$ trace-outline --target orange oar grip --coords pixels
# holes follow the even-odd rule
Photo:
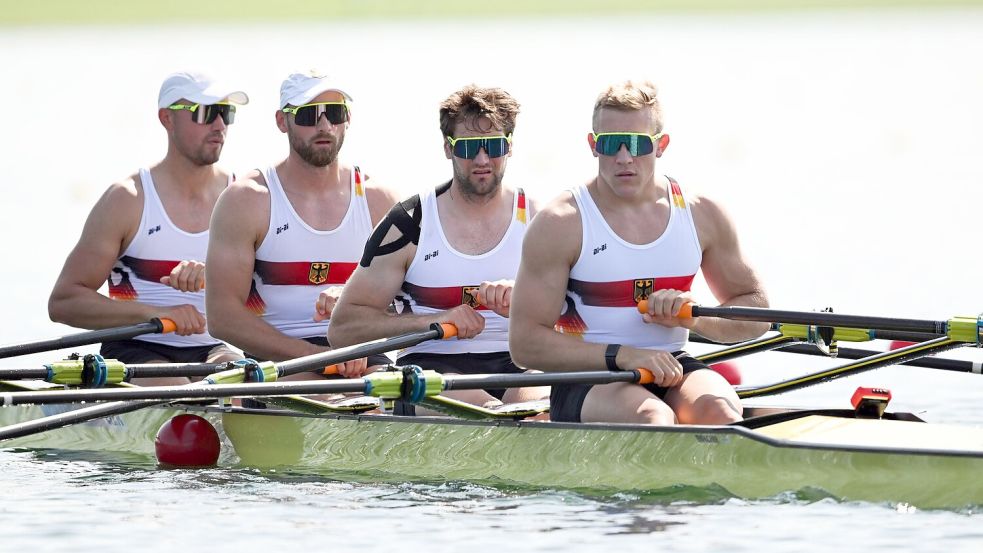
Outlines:
[[[692,318],[692,312],[693,302],[687,302],[681,306],[679,314],[676,316],[679,318]],[[638,311],[643,314],[648,313],[648,300],[646,299],[644,300],[640,300],[637,305]]]
[[[337,365],[331,365],[324,368],[322,374],[327,375],[334,375],[339,373],[339,369]]]
[[[177,327],[174,321],[170,319],[165,318],[161,318],[160,320],[162,324],[162,329],[161,333],[170,333],[175,331]]]
[[[457,327],[450,323],[439,323],[443,331],[443,339],[449,339],[457,336]]]
[[[638,384],[647,384],[654,383],[654,377],[653,373],[646,369],[642,368],[638,368],[637,370],[639,374]]]

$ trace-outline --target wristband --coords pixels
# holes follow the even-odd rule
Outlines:
[[[616,357],[621,347],[621,344],[609,344],[605,351],[605,359],[606,365],[609,371],[621,371],[616,362]]]

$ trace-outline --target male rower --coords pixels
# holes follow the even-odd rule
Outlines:
[[[243,349],[249,357],[278,361],[330,350],[327,334],[334,304],[355,266],[372,229],[398,199],[390,190],[375,185],[359,167],[342,162],[338,157],[350,122],[351,97],[326,77],[313,72],[290,74],[280,88],[280,109],[275,113],[277,128],[287,136],[290,149],[287,158],[273,166],[251,172],[231,186],[220,198],[214,212],[206,269],[209,288],[207,299],[212,333]],[[340,375],[357,378],[390,361],[385,355],[379,355],[339,365]],[[309,372],[299,378],[316,378]]]
[[[77,245],[68,256],[48,301],[51,320],[82,328],[95,329],[128,325],[156,318],[169,318],[177,325],[174,334],[150,334],[102,344],[101,355],[128,363],[162,363],[224,362],[240,357],[206,330],[203,263],[207,248],[210,217],[218,196],[233,180],[230,173],[216,166],[222,151],[228,127],[235,121],[236,106],[248,103],[247,95],[198,73],[180,72],[166,77],[158,96],[158,118],[167,133],[168,149],[164,159],[109,187],[90,212]],[[184,384],[188,378],[140,379],[141,384]],[[108,297],[97,292],[108,276]]]
[[[697,194],[686,194],[674,179],[655,173],[656,161],[669,145],[656,89],[650,82],[627,82],[609,87],[595,101],[592,132],[588,136],[589,145],[599,164],[596,178],[561,195],[539,213],[528,232],[512,300],[510,343],[513,357],[522,366],[551,371],[621,370],[648,369],[654,376],[654,384],[554,385],[551,398],[551,420],[573,422],[623,422],[660,424],[724,424],[742,420],[742,406],[733,388],[719,375],[683,351],[690,329],[710,339],[727,342],[751,339],[767,331],[767,324],[713,319],[679,318],[680,308],[692,300],[689,287],[699,269],[721,305],[767,307],[767,300],[760,282],[739,248],[735,227],[718,203]],[[647,298],[647,312],[639,315],[638,302]]]
[[[451,161],[453,176],[448,182],[394,206],[366,244],[364,255],[336,307],[329,335],[332,342],[342,345],[426,329],[432,323],[453,323],[458,329],[458,340],[425,342],[399,352],[398,363],[413,364],[443,373],[522,373],[508,354],[508,320],[513,280],[518,267],[522,240],[534,209],[522,189],[502,184],[508,158],[512,155],[512,135],[520,105],[505,90],[470,85],[450,95],[440,106],[439,115],[444,154]],[[548,397],[548,388],[460,391],[445,394],[460,400],[487,407]],[[413,405],[399,405],[398,414],[415,414]],[[397,295],[395,315],[388,309]]]

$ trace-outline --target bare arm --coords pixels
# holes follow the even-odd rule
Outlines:
[[[208,251],[205,267],[207,287],[206,306],[211,334],[252,354],[276,361],[313,354],[327,349],[283,334],[248,309],[246,304],[252,283],[256,249],[265,236],[270,214],[269,196],[266,187],[254,180],[259,174],[253,173],[243,180],[232,185],[221,194],[212,215]]]
[[[136,301],[118,301],[98,293],[114,265],[137,231],[142,213],[143,201],[132,180],[111,186],[100,199],[89,214],[78,242],[68,257],[49,297],[48,309],[51,320],[77,327],[92,329],[107,328],[143,322],[156,317],[173,319],[177,326],[177,333],[185,335],[204,332],[204,317],[190,305],[163,307],[147,305]]]
[[[416,246],[410,243],[394,253],[374,257],[368,267],[359,266],[349,280],[334,310],[329,331],[329,342],[337,347],[426,329],[433,323],[447,322],[456,325],[459,339],[472,338],[484,328],[484,318],[468,306],[462,305],[440,313],[427,315],[409,314],[393,315],[386,310],[402,286],[408,267],[416,251]],[[387,234],[382,243],[387,244],[399,238],[401,232],[393,226]]]
[[[574,337],[557,332],[554,327],[564,305],[570,270],[577,260],[581,246],[581,223],[571,195],[566,193],[537,214],[531,223],[523,243],[522,260],[512,293],[509,332],[510,349],[514,362],[526,368],[556,371],[598,370],[604,367],[604,352],[606,345],[589,343]]]
[[[701,269],[712,293],[722,306],[768,307],[768,301],[763,286],[741,250],[736,229],[730,217],[717,203],[699,196],[693,203],[693,214],[704,251]],[[756,338],[768,331],[769,324],[710,318],[697,318],[692,330],[707,338],[724,342],[734,342]]]

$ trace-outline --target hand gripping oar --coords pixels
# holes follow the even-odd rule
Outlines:
[[[157,333],[168,333],[176,330],[176,325],[172,320],[155,318],[150,321],[132,325],[90,331],[68,335],[57,338],[21,344],[0,346],[0,358],[5,358],[35,353],[110,341],[123,340],[146,334]]]
[[[376,340],[278,363],[271,362],[257,363],[247,360],[234,363],[235,368],[217,373],[200,382],[182,386],[168,386],[139,388],[0,393],[0,406],[35,403],[68,403],[82,401],[114,401],[115,403],[97,405],[0,428],[0,440],[24,436],[90,420],[129,412],[175,399],[228,397],[242,395],[277,395],[357,392],[364,390],[366,384],[361,379],[267,384],[230,384],[234,382],[264,382],[291,375],[411,346],[431,339],[446,339],[457,335],[456,327],[449,324],[432,324],[429,330]]]

